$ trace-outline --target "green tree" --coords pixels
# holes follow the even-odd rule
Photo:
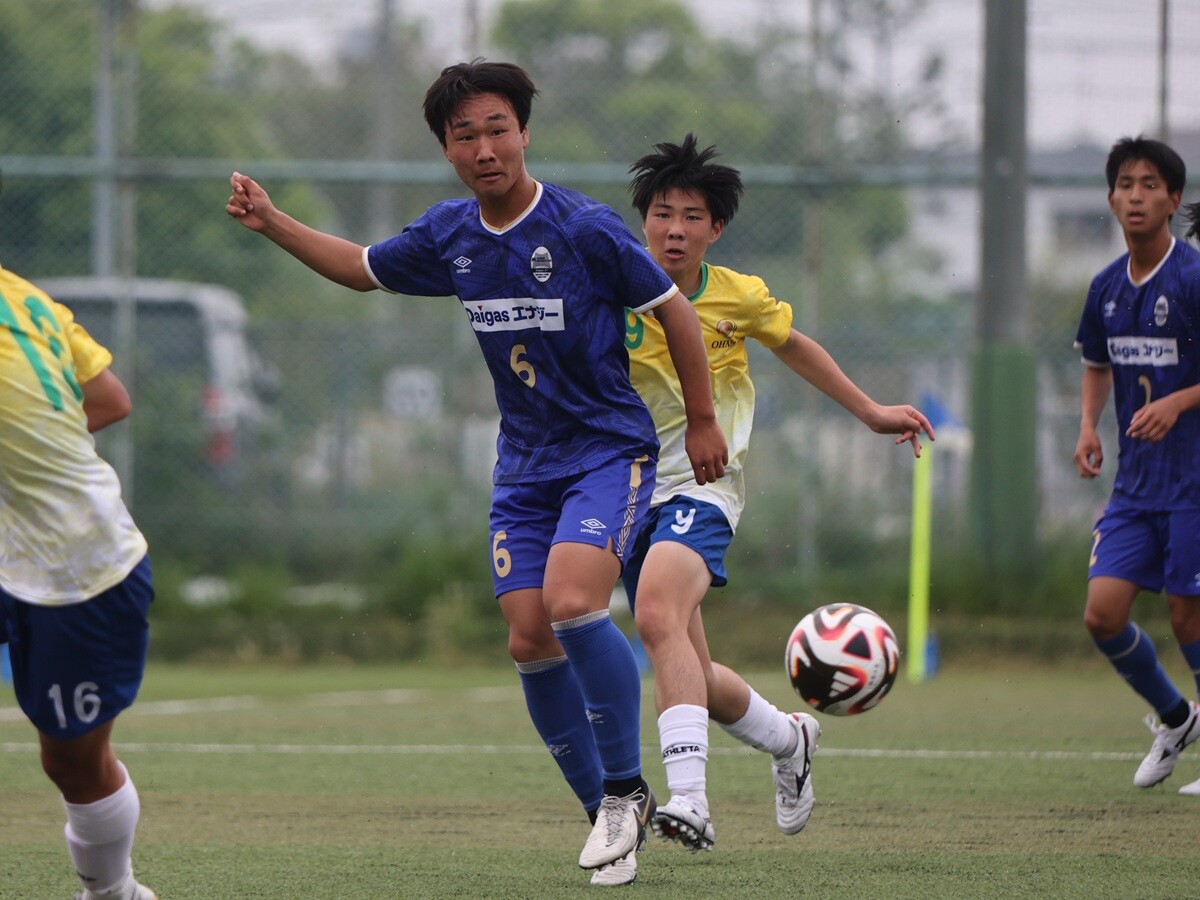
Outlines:
[[[282,152],[239,88],[262,62],[248,47],[238,47],[227,65],[218,52],[219,27],[194,10],[179,6],[157,11],[142,10],[138,18],[136,152],[142,158],[168,157],[257,159]],[[50,158],[89,156],[94,135],[93,85],[98,49],[98,4],[76,0],[10,0],[0,5],[0,80],[5,100],[0,106],[0,154]],[[168,277],[238,285],[254,304],[279,296],[279,285],[296,284],[295,268],[263,242],[248,242],[221,212],[224,181],[141,178],[137,184],[137,274],[144,277]],[[87,274],[91,271],[92,185],[81,169],[79,178],[7,177],[0,221],[0,255],[6,265],[29,275]],[[311,192],[285,189],[280,197],[291,209],[316,215],[319,209]],[[254,286],[273,284],[270,294]]]
[[[775,22],[769,28],[740,24],[735,33],[714,35],[703,30],[683,3],[670,0],[510,0],[500,10],[492,40],[511,58],[529,70],[542,91],[533,122],[532,159],[633,161],[658,140],[680,140],[688,130],[719,147],[726,161],[741,167],[750,186],[740,220],[764,223],[757,228],[738,224],[725,235],[713,254],[752,271],[780,274],[770,283],[784,297],[836,297],[838,302],[821,320],[856,319],[898,293],[892,277],[898,260],[887,256],[908,231],[908,214],[902,189],[853,184],[868,165],[897,161],[908,146],[900,121],[916,110],[933,108],[940,69],[935,55],[925,63],[919,83],[897,93],[856,48],[875,47],[874,58],[886,58],[897,35],[927,4],[927,0],[855,0],[818,6],[825,11],[817,30],[803,31]],[[820,274],[798,264],[813,247],[821,250]],[[628,213],[627,195],[610,189],[598,195]]]
[[[736,133],[744,136],[742,143],[752,146],[764,137],[769,123],[756,105],[755,86],[739,83],[752,62],[746,50],[732,43],[714,40],[706,35],[684,5],[674,0],[640,0],[636,3],[599,0],[530,0],[506,3],[501,9],[492,39],[516,62],[528,70],[542,89],[538,107],[535,156],[556,160],[611,160],[623,164],[646,152],[648,144],[696,130],[709,140],[726,144]]]

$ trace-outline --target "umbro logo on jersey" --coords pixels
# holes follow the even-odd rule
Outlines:
[[[581,532],[590,534],[600,536],[606,527],[599,519],[592,518],[581,521]]]
[[[460,274],[470,273],[470,267],[472,260],[464,256],[461,256],[453,260],[453,264],[458,267],[456,271]]]
[[[530,263],[532,275],[539,283],[545,283],[551,277],[553,265],[553,261],[549,250],[543,246],[539,246],[533,252]]]

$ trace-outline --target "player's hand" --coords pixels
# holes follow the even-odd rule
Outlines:
[[[1145,405],[1135,412],[1126,433],[1129,437],[1153,443],[1162,442],[1178,419],[1179,411],[1176,404],[1169,395]]]
[[[866,424],[877,434],[897,434],[895,444],[911,443],[914,457],[919,459],[922,448],[918,437],[923,431],[931,441],[936,440],[934,431],[926,416],[910,404],[895,406],[877,406],[868,417]]]
[[[1094,428],[1083,428],[1080,433],[1073,457],[1080,477],[1086,478],[1095,478],[1101,474],[1101,467],[1103,460],[1103,454],[1100,440]]]
[[[713,418],[702,422],[688,422],[685,434],[685,449],[693,467],[694,476],[698,484],[713,483],[725,475],[725,467],[728,463],[728,450],[724,435],[717,421]]]
[[[233,218],[251,230],[260,233],[264,231],[271,217],[276,210],[265,190],[255,180],[235,171],[230,177],[231,193],[225,211]]]

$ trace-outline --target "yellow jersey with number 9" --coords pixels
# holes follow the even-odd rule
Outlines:
[[[88,431],[81,386],[110,366],[113,357],[75,322],[70,311],[29,282],[0,267],[0,588],[17,599],[40,605],[55,606],[84,601],[120,583],[147,552],[146,542],[124,506],[117,474],[96,452],[94,440]]]
[[[708,357],[715,410],[727,442],[729,459],[725,477],[712,484],[697,485],[685,448],[686,419],[682,392],[661,325],[653,317],[626,312],[626,347],[629,353],[631,381],[651,413],[661,445],[652,505],[659,505],[674,496],[684,495],[719,506],[735,530],[745,502],[744,468],[753,421],[755,390],[750,378],[746,339],[753,338],[769,348],[780,347],[790,336],[793,317],[791,305],[773,298],[762,279],[703,262],[701,288],[689,299],[699,318]]]

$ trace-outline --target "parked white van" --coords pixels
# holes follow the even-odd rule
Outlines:
[[[171,280],[74,277],[30,279],[53,298],[71,309],[77,321],[114,354],[113,370],[129,387],[139,419],[152,418],[157,427],[190,430],[199,422],[202,461],[217,468],[236,467],[241,447],[271,414],[271,403],[278,391],[278,372],[259,358],[247,334],[248,318],[241,297],[234,291],[215,285]],[[121,318],[121,303],[130,303],[134,315]],[[192,409],[179,409],[180,398]],[[181,466],[199,461],[179,459]],[[170,408],[155,408],[155,401]]]

